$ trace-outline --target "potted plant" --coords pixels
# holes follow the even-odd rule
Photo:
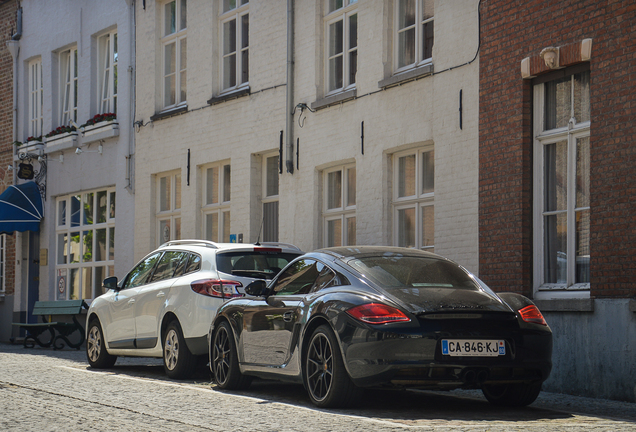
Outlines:
[[[94,116],[81,126],[80,129],[83,130],[83,143],[87,144],[88,143],[116,136],[119,134],[119,128],[115,113],[102,113]]]

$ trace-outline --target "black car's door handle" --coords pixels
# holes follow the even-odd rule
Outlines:
[[[288,311],[283,314],[283,320],[286,322],[291,322],[293,318],[293,311]]]

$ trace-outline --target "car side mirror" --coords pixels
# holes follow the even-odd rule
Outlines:
[[[262,296],[266,293],[267,289],[267,283],[263,280],[256,280],[248,284],[245,288],[245,293],[251,296],[255,296],[257,297]]]
[[[119,290],[117,285],[118,281],[117,277],[115,276],[104,279],[103,283],[103,287],[108,289],[112,289],[117,291]]]

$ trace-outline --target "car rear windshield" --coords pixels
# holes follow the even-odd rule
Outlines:
[[[233,275],[246,277],[266,279],[272,279],[284,267],[300,254],[265,251],[238,251],[234,252],[219,253],[217,256],[217,269],[221,272]]]
[[[385,288],[415,288],[419,289],[432,288],[447,288],[471,290],[479,291],[479,287],[467,273],[454,263],[433,257],[426,257],[395,255],[363,257],[353,260],[348,263],[360,273]]]

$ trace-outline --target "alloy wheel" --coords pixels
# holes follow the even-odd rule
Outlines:
[[[218,384],[223,384],[227,380],[229,372],[230,364],[229,365],[231,347],[227,331],[224,327],[220,327],[216,334],[213,350],[213,362],[214,374]]]
[[[101,333],[97,325],[95,325],[90,329],[86,343],[87,343],[87,351],[89,358],[93,362],[97,362],[99,358],[101,351]]]
[[[324,399],[328,394],[332,384],[333,376],[333,358],[331,345],[327,337],[322,333],[317,333],[313,338],[309,347],[307,355],[307,379],[309,390],[314,399],[319,401]]]
[[[177,334],[174,329],[170,329],[166,336],[164,349],[164,353],[165,365],[169,370],[173,370],[176,366],[178,361],[179,353],[179,339]]]

